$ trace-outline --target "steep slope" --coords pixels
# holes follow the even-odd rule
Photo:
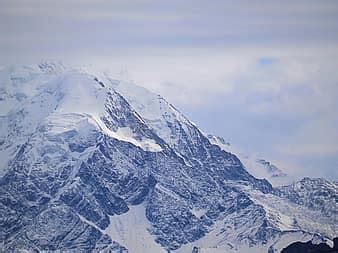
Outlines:
[[[172,105],[160,96],[152,93],[141,87],[129,82],[115,80],[106,76],[102,78],[108,83],[126,99],[134,110],[142,117],[147,125],[175,151],[177,155],[181,157],[188,166],[195,167],[208,167],[210,171],[215,174],[219,173],[223,174],[227,172],[226,179],[240,180],[243,179],[252,182],[258,188],[264,191],[271,191],[271,185],[265,180],[257,180],[245,170],[242,164],[236,156],[223,150],[217,145],[213,145],[205,135],[198,129],[196,125],[192,123]],[[227,174],[228,168],[231,168],[231,172]]]
[[[337,242],[338,238],[335,238],[334,242],[335,240],[334,246],[333,248],[324,243],[318,244],[314,244],[310,241],[309,241],[305,243],[300,242],[296,242],[290,245],[282,250],[282,253],[305,253],[309,252],[322,253],[334,253],[338,252],[338,245],[336,244]]]
[[[337,219],[338,215],[337,203],[338,199],[338,182],[331,182],[322,178],[308,178],[308,177],[301,180],[290,185],[277,188],[277,192],[280,196],[288,199],[293,202],[307,207],[312,210],[319,210],[326,215],[333,218],[335,223],[337,224],[337,231],[338,229]]]
[[[270,162],[258,157],[254,154],[247,154],[224,140],[222,137],[216,136],[209,134],[207,136],[210,142],[220,147],[224,150],[231,153],[235,154],[239,158],[243,164],[246,170],[257,178],[264,178],[268,180],[273,186],[279,186],[289,184],[295,180],[293,179],[279,168]]]
[[[177,143],[186,141],[190,146],[195,144],[198,140],[193,143],[188,142],[194,139],[191,134],[196,126],[190,122],[172,106],[166,102],[163,98],[129,82],[123,82],[111,79],[106,77],[113,85],[128,101],[137,112],[143,117],[150,127],[162,137],[180,154],[185,157],[186,151],[175,147],[180,147]],[[281,216],[288,220],[291,225],[287,226],[280,224],[281,221],[272,219],[270,226],[276,230],[270,236],[275,239],[268,243],[269,238],[257,240],[246,244],[252,245],[261,243],[263,240],[266,244],[263,248],[267,249],[275,244],[280,248],[288,242],[301,238],[305,240],[313,238],[321,238],[311,232],[327,231],[323,233],[331,239],[336,230],[331,226],[326,230],[320,228],[320,224],[332,224],[332,220],[324,218],[319,223],[313,224],[312,220],[317,219],[322,214],[309,214],[309,218],[300,227],[294,214],[289,213],[300,213],[297,218],[303,220],[299,209],[306,213],[308,209],[294,205],[290,208],[288,202],[275,196],[274,203],[286,202],[287,208],[284,207],[265,210],[263,206],[255,198],[254,203],[264,210],[262,221],[267,215],[271,217],[277,217]],[[258,176],[269,175],[269,180],[273,180],[276,185],[291,181],[289,177],[274,165],[262,159],[256,159],[243,154],[239,152],[235,152],[243,159],[246,168],[254,173]],[[207,135],[210,143],[214,144],[226,151],[233,151],[225,141],[218,137]],[[245,195],[253,190],[247,189],[241,192]],[[251,225],[256,227],[265,226],[263,222],[259,224]],[[235,244],[242,244],[242,240],[235,239]],[[181,129],[180,133],[185,133],[177,135],[177,129]],[[189,153],[187,157],[195,156],[193,153]],[[335,198],[331,195],[331,201]],[[273,203],[273,198],[269,197]],[[213,227],[210,231],[215,231]],[[239,233],[237,230],[234,234]],[[228,237],[226,240],[231,241]],[[206,162],[205,166],[209,166]]]
[[[285,247],[294,237],[289,232],[305,235],[307,241],[315,236],[319,241],[333,237],[332,222],[327,218],[329,213],[312,211],[303,203],[294,203],[279,190],[273,189],[267,180],[257,179],[247,172],[238,158],[215,145],[193,124],[164,99],[130,83],[116,81],[106,76],[97,77],[80,71],[65,68],[61,65],[44,63],[36,66],[2,69],[0,75],[0,92],[2,109],[0,119],[0,155],[2,162],[0,184],[0,248],[5,251],[16,250],[97,250],[117,252],[157,252],[171,250],[183,250],[190,253],[194,246],[218,246],[240,251],[242,247],[266,248],[279,243]],[[296,213],[295,222],[289,213]],[[290,237],[285,243],[279,238]],[[213,243],[221,238],[223,243]],[[319,226],[326,223],[327,227]]]

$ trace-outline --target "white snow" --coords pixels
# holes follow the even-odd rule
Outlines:
[[[116,132],[113,131],[108,128],[100,118],[96,115],[88,115],[95,123],[99,128],[102,131],[109,136],[116,139],[127,142],[132,143],[132,144],[141,148],[146,151],[159,152],[163,150],[153,139],[143,138],[141,140],[137,140],[134,138],[134,134],[130,128],[126,127],[118,128]]]
[[[12,109],[19,105],[19,104],[15,98],[10,97],[10,98],[4,100],[0,100],[0,117],[3,116],[7,115]]]
[[[92,115],[85,113],[65,113],[63,114],[53,114],[48,117],[48,121],[47,125],[50,132],[57,134],[70,130],[74,129],[78,131],[82,131],[86,128],[90,131],[90,124],[97,128],[105,134],[115,139],[130,143],[141,148],[146,151],[159,152],[163,150],[153,139],[143,138],[139,141],[134,138],[134,134],[129,127],[124,127],[120,128],[115,132],[109,129],[100,118],[98,115],[92,114]]]
[[[313,236],[311,236],[311,235],[298,232],[296,232],[292,233],[284,234],[279,240],[272,244],[273,249],[277,252],[279,252],[284,248],[291,244],[292,243],[297,241],[302,242],[306,242],[310,240],[312,240]]]
[[[86,127],[91,127],[88,123],[88,119],[83,114],[75,113],[70,113],[60,114],[54,113],[47,117],[46,121],[46,125],[48,129],[48,132],[54,134],[58,134],[71,130],[76,130],[80,131],[80,130],[84,131]],[[94,125],[92,128],[95,129]]]
[[[295,230],[296,228],[293,223],[294,220],[296,220],[298,225],[304,230],[307,231],[316,232],[328,237],[332,238],[335,236],[335,232],[336,228],[332,224],[332,223],[328,217],[322,215],[321,211],[312,211],[305,207],[289,202],[274,195],[270,194],[264,194],[258,191],[252,190],[250,192],[250,196],[255,203],[259,204],[264,207],[267,212],[269,219],[272,223],[282,231],[286,231]]]
[[[278,172],[276,172],[281,174],[275,177],[273,172],[269,172],[266,166],[258,161],[262,159],[256,154],[248,154],[244,152],[239,148],[231,144],[227,143],[222,143],[218,137],[204,134],[206,135],[211,143],[219,146],[223,150],[231,153],[236,155],[240,160],[247,171],[251,174],[257,178],[263,179],[264,178],[268,180],[273,186],[278,186],[290,184],[294,181],[291,177],[278,168]]]
[[[85,223],[86,223],[95,228],[104,234],[105,232],[105,231],[101,229],[94,223],[90,221],[80,214],[78,213],[76,214],[79,216],[80,220],[84,222]]]
[[[124,246],[128,249],[130,253],[165,253],[166,251],[160,245],[155,242],[155,238],[148,230],[151,226],[145,215],[145,208],[142,204],[135,206],[129,206],[130,210],[126,213],[121,215],[115,216],[110,216],[110,223],[109,227],[105,229],[105,233],[111,236],[113,240]]]
[[[257,204],[262,206],[267,213],[268,221],[275,227],[284,232],[281,236],[271,240],[266,244],[258,244],[251,247],[244,241],[238,241],[238,235],[252,234],[255,230],[255,226],[261,225],[259,217],[249,217],[247,212],[240,226],[234,226],[234,220],[241,216],[241,210],[236,213],[231,214],[217,221],[206,235],[197,241],[184,245],[179,249],[173,252],[178,253],[190,253],[195,246],[200,248],[200,252],[214,253],[223,252],[228,253],[267,252],[270,246],[274,247],[276,253],[281,249],[296,241],[309,241],[317,237],[313,235],[314,232],[321,233],[326,237],[327,243],[332,244],[332,240],[327,239],[335,237],[335,226],[323,225],[330,223],[329,218],[323,217],[319,211],[311,211],[306,208],[287,201],[271,194],[265,194],[259,191],[246,186],[242,186],[238,188],[250,193],[250,198]],[[294,220],[296,220],[300,228],[295,227]],[[229,184],[236,187],[237,183]],[[318,243],[321,241],[314,241]]]
[[[93,76],[74,70],[67,70],[59,71],[58,66],[47,64],[47,71],[41,70],[38,66],[28,67],[23,66],[15,67],[3,68],[0,73],[0,143],[5,139],[18,145],[26,140],[27,136],[34,132],[38,125],[42,123],[46,124],[50,132],[56,134],[64,132],[72,129],[79,130],[85,128],[90,128],[88,122],[92,124],[110,137],[131,143],[147,151],[158,152],[163,150],[153,139],[143,138],[136,140],[133,133],[129,127],[121,128],[114,132],[107,128],[101,119],[105,114],[105,104],[107,97],[108,88],[103,87],[95,81]],[[7,117],[13,113],[19,112],[24,109],[23,119],[15,125],[20,129],[9,140],[7,136],[12,130],[8,128],[10,123]],[[14,151],[10,144],[5,143],[6,149],[0,149],[0,157],[2,161],[0,165],[1,172],[4,172],[9,160],[7,158],[9,153]]]
[[[159,183],[157,183],[155,187],[155,189],[162,192],[166,194],[172,198],[177,200],[178,201],[180,200],[180,196],[176,194],[176,193],[165,187]]]
[[[191,212],[195,217],[200,218],[208,211],[204,209],[195,208],[195,207],[191,209]]]
[[[103,115],[105,110],[105,102],[107,95],[107,91],[96,82],[92,79],[94,78],[81,73],[73,72],[69,72],[57,83],[56,90],[60,95],[60,102],[56,110],[57,113],[77,113],[96,114]]]
[[[282,249],[286,247],[292,243],[297,241],[304,242],[311,240],[316,244],[316,236],[306,233],[299,231],[292,231],[283,234],[279,237],[272,239],[265,244],[258,244],[251,247],[247,244],[242,242],[235,242],[235,243],[230,240],[222,240],[222,234],[220,231],[221,228],[224,228],[224,224],[219,222],[214,226],[214,230],[201,239],[189,244],[184,245],[179,249],[174,251],[174,253],[191,253],[194,246],[199,248],[199,253],[260,253],[264,253],[268,252],[269,248],[273,248],[273,253],[279,253]],[[332,246],[332,241],[327,239],[326,243]],[[317,241],[318,244],[323,241]]]
[[[102,119],[105,115],[105,109],[104,104],[107,97],[107,89],[101,86],[93,80],[93,76],[75,71],[69,71],[62,74],[53,72],[42,74],[38,68],[23,67],[18,70],[14,69],[0,70],[0,143],[7,137],[10,130],[7,117],[10,113],[26,109],[22,121],[18,122],[20,132],[15,136],[10,137],[0,151],[0,177],[4,173],[10,158],[16,151],[14,144],[18,146],[24,142],[27,136],[33,132],[40,123],[45,124],[50,134],[57,134],[74,129],[85,133],[94,129],[98,129],[103,133],[113,138],[130,143],[147,151],[158,152],[163,150],[153,139],[145,138],[137,139],[130,127],[123,127],[113,131],[107,127]],[[206,236],[195,242],[183,246],[175,252],[180,253],[191,253],[193,246],[201,246],[201,252],[207,253],[224,252],[266,252],[269,245],[273,245],[277,250],[296,240],[306,241],[312,238],[307,234],[294,232],[295,228],[294,219],[304,231],[320,231],[330,236],[334,235],[335,227],[330,226],[328,218],[322,217],[320,212],[311,211],[272,195],[252,190],[248,190],[253,201],[263,207],[270,222],[282,231],[290,232],[278,240],[270,242],[266,245],[259,245],[254,249],[247,246],[238,244],[235,237],[240,233],[245,232],[246,226],[239,231],[232,228],[227,229],[228,235],[222,234],[225,226],[231,224],[231,217],[227,217],[216,222],[211,230]],[[143,88],[127,82],[115,83],[111,80],[111,86],[123,95],[138,114],[135,114],[141,122],[145,122],[164,140],[171,146],[177,145],[178,137],[173,135],[167,123],[180,122],[188,135],[190,126],[194,125],[162,98],[150,92]],[[104,232],[109,234],[113,240],[128,248],[130,253],[157,253],[166,252],[160,245],[156,244],[154,236],[149,233],[151,226],[145,215],[145,208],[142,204],[137,206],[131,206],[129,211],[122,215],[110,217],[111,224]],[[281,183],[275,179],[267,176],[261,164],[257,163],[257,157],[253,155],[249,156],[228,145],[215,141],[213,142],[226,151],[236,154],[250,173],[259,178],[267,177],[276,185]],[[180,199],[175,193],[157,183],[156,188],[174,198]],[[206,213],[204,209],[192,208],[191,211],[198,219]],[[57,156],[65,150],[61,149],[54,153],[48,154],[49,158],[58,162]],[[74,155],[82,155],[84,159],[92,150],[90,149],[83,153]],[[93,226],[95,225],[80,216],[82,220]]]
[[[79,113],[89,118],[91,122],[95,124],[101,130],[110,137],[123,141],[131,143],[147,151],[158,152],[162,151],[162,149],[153,139],[143,138],[139,141],[134,138],[134,134],[129,127],[120,128],[115,132],[108,128],[101,119],[105,112],[104,104],[107,94],[107,90],[99,85],[92,79],[91,79],[86,75],[79,73],[75,73],[68,76],[61,82],[60,91],[62,95],[62,104],[57,109],[56,113]]]
[[[6,169],[10,160],[10,159],[14,153],[15,149],[13,148],[10,148],[6,149],[0,150],[0,177],[4,176],[7,171],[7,169]]]
[[[179,137],[172,133],[172,129],[168,126],[168,122],[174,125],[176,121],[180,122],[187,135],[191,134],[190,133],[188,128],[195,125],[187,119],[175,108],[159,95],[153,93],[142,87],[130,82],[113,80],[107,76],[101,77],[114,88],[113,89],[120,93],[128,102],[132,107],[147,123],[155,132],[160,137],[171,147],[175,147],[179,141]]]

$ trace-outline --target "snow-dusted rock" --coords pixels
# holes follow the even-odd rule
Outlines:
[[[270,162],[257,156],[257,154],[248,154],[244,152],[239,148],[232,145],[224,140],[224,138],[210,134],[207,135],[210,142],[218,146],[222,149],[228,152],[235,154],[240,160],[243,164],[246,170],[251,174],[257,178],[264,178],[268,180],[273,186],[279,186],[289,184],[295,180],[291,176],[287,174],[282,170]]]
[[[245,249],[276,250],[296,238],[303,237],[307,240],[316,237],[319,241],[333,238],[335,231],[334,223],[328,216],[335,213],[332,206],[338,184],[318,183],[315,188],[301,188],[294,186],[274,189],[267,180],[256,178],[249,173],[237,157],[211,142],[208,137],[163,98],[131,83],[117,81],[105,75],[96,76],[52,63],[44,63],[36,66],[3,68],[0,72],[0,167],[0,246],[3,251],[18,250],[42,251],[47,250],[77,250],[143,253],[167,251],[188,252],[209,248],[241,252]],[[320,189],[328,189],[326,195]]]

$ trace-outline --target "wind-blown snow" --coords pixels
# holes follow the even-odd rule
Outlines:
[[[224,141],[223,138],[215,136],[209,134],[207,137],[211,143],[217,145],[222,149],[227,152],[235,154],[241,161],[248,172],[253,175],[257,178],[263,178],[268,179],[270,183],[274,186],[279,186],[289,184],[293,182],[293,180],[290,176],[285,173],[280,169],[266,160],[262,159],[255,154],[247,154],[240,149],[231,144]]]
[[[109,129],[104,123],[98,116],[91,116],[91,118],[96,124],[100,129],[102,132],[113,138],[123,141],[131,143],[134,145],[139,147],[146,151],[158,152],[162,151],[162,149],[153,139],[143,138],[140,141],[135,139],[134,133],[132,131],[129,127],[124,127],[120,128],[115,132]]]

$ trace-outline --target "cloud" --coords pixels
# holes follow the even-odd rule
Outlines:
[[[320,143],[322,144],[312,143],[300,145],[298,142],[297,145],[292,145],[281,147],[281,152],[287,155],[295,156],[299,157],[300,156],[307,156],[305,157],[314,156],[323,156],[334,155],[338,155],[338,145],[336,144]]]
[[[228,46],[269,45],[274,44],[284,45],[292,43],[299,45],[309,44],[316,45],[338,40],[338,5],[336,1],[284,1],[280,2],[258,1],[217,1],[213,4],[207,1],[143,1],[65,1],[1,0],[0,17],[0,29],[9,37],[17,38],[16,43],[6,45],[14,53],[16,48],[25,46],[26,50],[35,49],[38,45],[33,44],[52,43],[53,50],[60,50],[65,45],[80,42],[85,44],[85,48],[90,50],[104,48],[113,49],[146,46],[158,48],[173,47],[203,47],[207,48]],[[57,43],[51,42],[50,38],[58,38]]]
[[[271,157],[301,172],[301,168],[310,168],[306,173],[310,174],[314,171],[309,161],[320,165],[323,170],[330,172],[338,166],[336,151],[337,136],[338,80],[338,2],[334,0],[318,1],[314,0],[272,1],[258,0],[216,1],[212,4],[206,0],[184,1],[177,0],[169,1],[145,0],[132,1],[124,0],[105,1],[75,0],[44,1],[40,0],[0,0],[0,64],[21,63],[35,63],[43,59],[56,59],[75,65],[92,64],[98,69],[109,70],[114,76],[122,76],[163,95],[207,130],[219,134],[248,149],[263,153],[265,158]]]

